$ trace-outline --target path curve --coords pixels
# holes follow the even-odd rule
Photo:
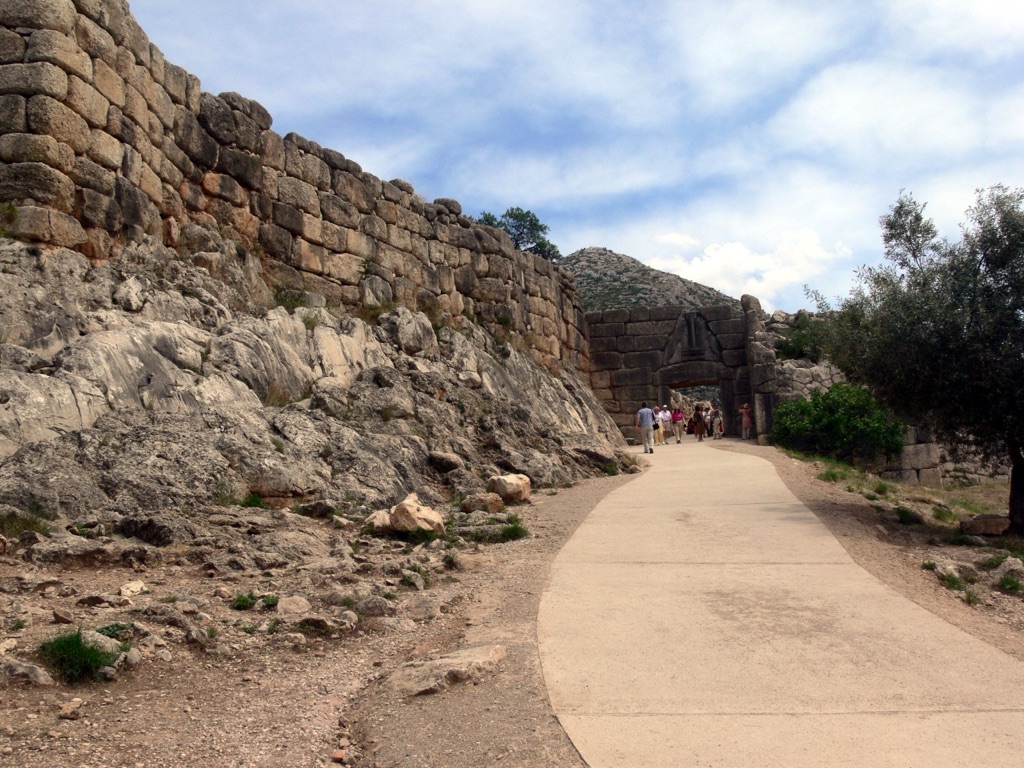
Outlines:
[[[543,670],[553,710],[590,768],[713,766],[717,768],[791,768],[832,766],[909,768],[1018,767],[1024,732],[1024,663],[975,638],[902,597],[857,565],[820,521],[785,487],[769,461],[691,441],[658,447],[643,477],[611,493],[595,508],[558,555],[539,609],[538,638]]]

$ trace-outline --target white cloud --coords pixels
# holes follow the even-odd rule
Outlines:
[[[967,52],[982,60],[990,61],[1006,57],[1020,58],[1022,53],[1021,42],[1024,37],[1024,5],[1005,0],[901,0],[883,4],[884,16],[890,29],[892,44],[909,53],[948,55],[952,52]]]
[[[697,238],[691,235],[674,232],[658,235],[655,238],[656,242],[665,244],[674,247],[681,253],[685,253],[693,251],[701,247],[701,241]]]
[[[680,253],[654,257],[646,261],[649,265],[719,289],[730,295],[750,294],[758,297],[766,308],[776,308],[781,298],[804,286],[823,273],[834,263],[849,258],[850,250],[839,242],[829,249],[822,245],[816,232],[806,229],[783,232],[781,238],[770,250],[758,252],[742,242],[709,243],[698,256],[688,257]]]
[[[778,146],[797,156],[815,156],[826,162],[832,158],[874,173],[881,166],[912,166],[922,162],[933,163],[936,156],[959,157],[971,152],[984,138],[983,114],[980,110],[973,90],[955,73],[935,68],[899,66],[891,62],[873,61],[838,65],[824,70],[769,122],[768,134]]]

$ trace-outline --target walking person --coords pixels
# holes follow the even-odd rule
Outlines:
[[[700,405],[696,405],[693,414],[694,428],[694,433],[698,442],[704,441],[705,427],[704,415]]]
[[[672,409],[671,416],[671,424],[677,445],[681,443],[681,439],[686,431],[686,418],[678,405]]]
[[[710,423],[712,434],[712,438],[716,440],[721,439],[724,429],[722,413],[716,404],[712,409],[710,419]]]
[[[635,427],[639,429],[644,449],[644,454],[653,454],[653,437],[655,418],[654,412],[648,406],[646,402],[643,402],[635,417]]]
[[[671,413],[667,405],[663,405],[658,415],[660,427],[660,432],[662,439],[662,443],[667,445],[672,431],[672,418]]]

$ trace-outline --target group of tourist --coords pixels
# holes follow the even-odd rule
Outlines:
[[[698,403],[690,415],[686,415],[678,405],[670,409],[667,405],[651,409],[645,401],[636,415],[635,426],[640,432],[645,454],[652,453],[655,445],[667,445],[670,437],[674,436],[677,444],[681,443],[684,435],[691,434],[701,443],[707,434],[714,439],[720,439],[724,432],[724,418],[718,406],[713,404],[702,405]],[[741,419],[742,435],[743,439],[749,439],[751,435],[752,421],[749,405],[745,403],[737,412]]]

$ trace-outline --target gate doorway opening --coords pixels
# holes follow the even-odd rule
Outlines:
[[[724,434],[739,436],[740,431],[737,413],[741,403],[737,403],[732,381],[706,380],[684,380],[670,384],[666,388],[669,392],[670,401],[676,392],[688,406],[683,409],[688,417],[692,414],[694,404],[698,402],[707,402],[719,408],[722,414],[724,426]]]

